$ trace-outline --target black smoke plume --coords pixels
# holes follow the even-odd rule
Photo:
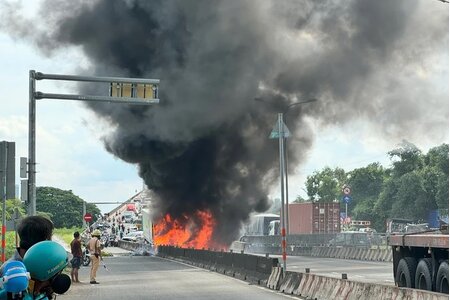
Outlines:
[[[218,224],[214,237],[219,242],[229,242],[236,237],[240,227],[252,211],[263,212],[268,206],[267,194],[277,181],[278,143],[267,138],[276,120],[276,112],[282,112],[289,104],[315,97],[318,102],[291,109],[288,115],[288,125],[298,140],[289,150],[290,165],[300,164],[313,141],[313,129],[307,120],[315,120],[317,126],[331,126],[343,124],[351,119],[365,120],[375,128],[374,132],[387,139],[420,137],[438,127],[448,136],[448,86],[438,89],[430,83],[442,76],[448,80],[448,67],[439,68],[441,58],[447,59],[442,65],[448,66],[448,7],[437,1],[402,0],[302,1],[151,0],[99,0],[95,1],[45,1],[40,8],[47,26],[41,30],[19,18],[13,5],[3,5],[3,24],[10,33],[32,40],[47,55],[70,46],[80,47],[93,66],[82,73],[106,76],[161,78],[160,95],[161,103],[151,107],[95,104],[89,106],[116,129],[103,140],[108,151],[122,160],[139,165],[139,173],[156,196],[154,204],[159,214],[169,213],[174,217],[185,215],[192,216],[196,210],[211,210]]]

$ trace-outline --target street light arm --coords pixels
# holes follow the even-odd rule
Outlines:
[[[291,107],[307,103],[318,101],[318,99],[314,98],[304,101],[292,103],[286,107],[286,108],[283,113],[284,116],[287,112],[288,112]]]

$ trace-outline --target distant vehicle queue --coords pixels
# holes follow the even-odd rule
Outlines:
[[[106,214],[103,216],[99,216],[98,220],[86,228],[81,235],[82,243],[85,245],[90,238],[93,231],[97,229],[102,233],[100,239],[102,247],[106,247],[110,246],[117,247],[120,240],[141,243],[148,243],[150,242],[145,240],[142,229],[142,223],[140,211],[140,207],[139,203],[129,203],[124,206],[124,210],[117,209],[114,213]],[[88,261],[86,265],[90,264]]]

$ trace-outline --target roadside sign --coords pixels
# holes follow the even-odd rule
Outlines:
[[[84,220],[87,222],[88,222],[92,221],[92,215],[90,213],[86,213],[84,216]]]
[[[349,204],[351,202],[352,198],[352,197],[347,195],[342,198],[342,199],[345,204]]]
[[[350,195],[351,193],[351,188],[348,186],[344,186],[343,191],[344,195]]]
[[[273,128],[273,129],[270,134],[269,138],[271,139],[275,139],[279,138],[279,134],[280,132],[279,128],[278,121],[277,122]],[[291,134],[289,130],[285,124],[283,122],[283,137],[287,138],[291,136]]]

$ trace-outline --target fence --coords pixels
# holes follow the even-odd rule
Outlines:
[[[288,244],[297,247],[329,246],[356,247],[374,248],[386,246],[386,235],[384,234],[356,232],[341,232],[343,233],[325,234],[304,234],[288,235],[286,239]],[[265,248],[276,247],[280,244],[281,237],[277,235],[275,236],[242,236],[239,241],[256,248],[267,247]]]

